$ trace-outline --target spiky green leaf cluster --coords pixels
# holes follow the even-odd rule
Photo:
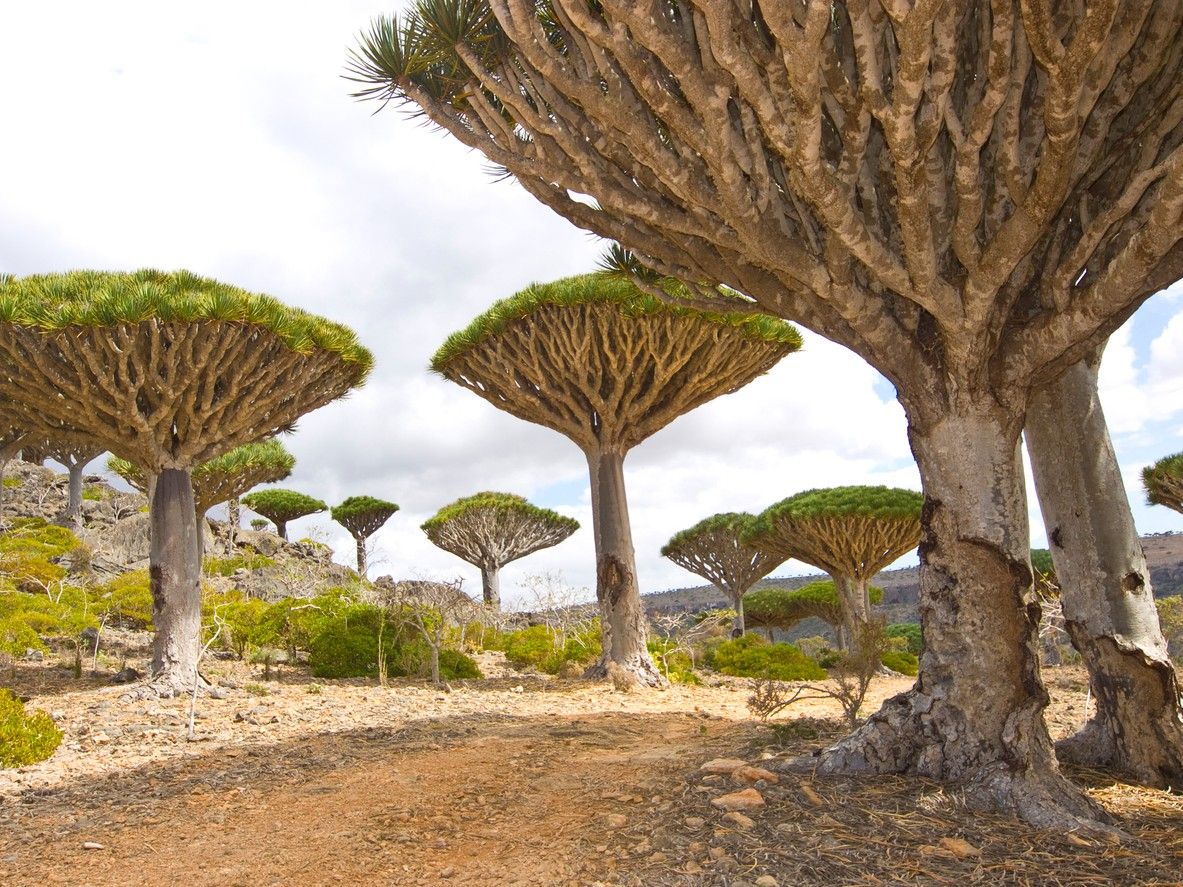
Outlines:
[[[1183,511],[1183,453],[1177,453],[1163,458],[1143,469],[1142,475],[1148,503],[1154,505],[1163,505],[1177,511]]]
[[[268,488],[243,496],[241,500],[248,508],[274,521],[286,522],[314,513],[325,511],[328,507],[323,501],[299,492],[280,488]]]
[[[801,346],[801,336],[793,326],[781,320],[762,314],[710,312],[668,303],[644,292],[627,280],[601,274],[585,274],[543,284],[535,283],[511,297],[498,301],[487,311],[473,320],[468,327],[449,336],[433,357],[430,369],[441,373],[450,361],[545,306],[568,307],[593,304],[614,304],[623,315],[634,317],[666,315],[697,318],[705,322],[733,327],[752,340],[781,343],[797,348]]]
[[[265,470],[277,481],[289,475],[294,468],[295,458],[276,438],[265,441],[243,445],[204,463],[192,471],[192,479],[195,489],[214,479],[231,478]],[[147,479],[139,465],[113,455],[107,459],[107,467],[138,490],[145,491]]]
[[[753,627],[769,627],[787,630],[806,618],[816,617],[835,625],[841,621],[842,614],[836,587],[832,580],[818,580],[795,590],[766,588],[750,592],[744,597],[744,609],[746,622]],[[876,586],[869,586],[868,591],[871,604],[879,604],[883,598],[883,590]]]
[[[212,321],[267,329],[297,353],[308,354],[319,350],[335,354],[344,362],[358,365],[361,383],[372,367],[372,354],[360,344],[351,329],[273,299],[185,271],[167,272],[145,269],[132,272],[103,272],[87,270],[14,278],[0,283],[0,322],[52,331],[75,327],[108,327],[154,320],[183,323]]]
[[[485,509],[517,512],[553,526],[569,528],[573,532],[580,527],[577,521],[551,510],[535,506],[524,498],[514,494],[485,491],[467,497],[463,497],[443,507],[431,518],[422,524],[421,528],[425,531],[444,525],[474,510]]]
[[[910,490],[880,486],[846,486],[808,490],[787,498],[771,506],[755,518],[744,538],[750,538],[770,531],[778,518],[808,519],[846,517],[852,516],[891,519],[919,519],[923,503],[923,494]]]
[[[384,520],[399,510],[399,506],[394,503],[368,496],[354,496],[346,499],[331,509],[331,515],[334,520],[343,524],[359,519],[366,520],[382,516]]]
[[[720,513],[709,517],[689,528],[676,533],[661,549],[661,555],[666,557],[701,536],[723,531],[739,536],[747,529],[755,518],[749,513]]]

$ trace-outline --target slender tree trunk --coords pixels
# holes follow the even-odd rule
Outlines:
[[[1033,393],[1026,423],[1027,445],[1061,595],[1066,629],[1088,668],[1097,713],[1078,734],[1056,744],[1060,760],[1114,769],[1148,785],[1183,789],[1183,714],[1178,683],[1159,624],[1147,566],[1097,392],[1100,352],[1070,368],[1061,378]]]
[[[600,608],[603,650],[600,662],[589,671],[590,676],[606,676],[610,663],[632,675],[640,683],[650,686],[661,686],[666,682],[647,651],[647,625],[637,583],[634,551],[623,476],[624,453],[611,450],[587,453],[590,474],[594,537],[597,560],[597,596]]]
[[[482,588],[484,604],[495,612],[500,612],[501,606],[499,580],[499,567],[495,565],[481,565]]]
[[[1009,812],[1040,828],[1097,830],[1107,814],[1060,774],[1042,715],[1049,699],[1040,677],[1037,649],[1039,610],[1033,592],[1024,483],[1019,452],[1021,419],[982,397],[920,424],[910,411],[909,436],[924,484],[923,537],[920,546],[920,605],[925,644],[916,687],[891,699],[860,729],[822,754],[818,768],[825,773],[905,773],[962,782],[972,806]]]
[[[228,549],[228,553],[232,556],[236,547],[237,534],[241,525],[241,515],[240,498],[234,497],[229,500],[227,505],[228,511],[228,534],[227,539]]]
[[[0,446],[0,527],[4,523],[3,519],[4,509],[4,496],[5,492],[4,481],[4,473],[8,463],[21,449],[22,437]]]
[[[166,469],[158,477],[151,506],[150,582],[153,599],[154,638],[151,687],[161,695],[174,695],[189,691],[195,681],[201,647],[201,606],[199,536],[190,472],[184,470]]]
[[[731,589],[727,589],[728,593],[732,600],[734,609],[736,614],[733,623],[733,629],[732,633],[734,637],[741,637],[746,632],[743,601],[744,595],[746,590],[742,589],[738,591]]]
[[[430,663],[432,684],[438,687],[441,683],[440,668],[440,655],[439,657],[440,643],[438,639],[431,646],[431,654]]]
[[[360,578],[364,579],[366,576],[366,552],[365,548],[366,542],[366,537],[360,534],[354,536],[356,545],[357,571]]]
[[[64,517],[77,523],[81,523],[81,518],[83,498],[83,472],[86,464],[77,461],[67,465],[69,475],[68,502]]]
[[[204,566],[204,560],[206,551],[205,536],[207,529],[206,511],[198,511],[195,516],[196,518],[196,533],[198,549],[198,560],[199,572],[203,570]]]
[[[287,521],[273,520],[276,527],[276,531],[278,536],[285,541],[287,541]]]

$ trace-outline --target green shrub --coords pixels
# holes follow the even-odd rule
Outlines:
[[[559,637],[549,627],[542,625],[531,626],[505,635],[503,639],[505,655],[508,661],[519,668],[532,667],[546,674],[557,674],[565,663],[569,662],[577,665],[588,664],[601,654],[601,641],[599,623],[594,621],[580,631],[567,634],[560,648]]]
[[[656,665],[669,681],[676,683],[698,685],[702,682],[694,672],[694,662],[684,649],[679,649],[673,641],[667,638],[653,637],[648,640],[648,649]]]
[[[738,639],[726,641],[715,646],[708,651],[707,665],[721,673],[735,676],[787,681],[824,679],[827,675],[821,666],[792,645],[784,643],[770,643],[757,635],[748,633]]]
[[[271,642],[282,647],[288,654],[290,660],[295,661],[298,650],[310,650],[314,639],[328,621],[344,613],[355,601],[345,590],[333,588],[311,599],[284,598],[270,605],[264,617],[265,630]]]
[[[153,601],[150,586],[150,578],[147,570],[137,570],[124,573],[97,589],[95,595],[97,609],[101,615],[106,615],[112,624],[123,628],[153,630]]]
[[[66,528],[48,525],[43,519],[15,519],[9,531],[0,535],[0,573],[8,578],[16,587],[29,592],[42,592],[64,580],[68,571],[55,561],[80,545],[79,540]]]
[[[225,648],[235,653],[239,660],[243,660],[249,650],[257,649],[273,640],[272,625],[267,619],[269,608],[264,601],[252,598],[243,599],[240,595],[237,599],[230,598],[217,608],[218,615],[224,622],[223,633],[220,639]]]
[[[918,657],[910,652],[898,651],[886,651],[881,658],[882,664],[892,670],[908,676],[916,676],[918,672]]]
[[[0,616],[0,653],[6,654],[14,659],[22,657],[29,649],[44,651],[46,648],[40,636],[24,619],[11,616]]]
[[[41,639],[52,637],[76,639],[83,630],[97,625],[98,621],[88,604],[89,600],[85,591],[67,586],[63,589],[59,600],[54,600],[43,594],[33,594],[17,591],[0,594],[0,650],[14,656],[23,654],[26,648],[45,649]]]
[[[3,487],[6,489],[12,489],[19,488],[22,484],[22,479],[15,477],[5,477],[3,480]]]
[[[275,561],[271,558],[258,554],[250,554],[248,555],[238,555],[226,558],[214,557],[207,557],[203,563],[203,570],[206,575],[229,577],[239,569],[255,570],[275,566]]]
[[[8,690],[0,689],[0,767],[18,767],[38,762],[50,757],[60,744],[63,734],[45,712],[35,711],[30,714],[25,713],[23,704]]]
[[[103,488],[97,485],[87,485],[83,487],[82,495],[82,499],[89,501],[100,501],[104,499],[104,492]]]
[[[474,660],[458,650],[442,649],[439,655],[439,663],[441,678],[445,680],[470,679],[479,679],[483,676]]]
[[[918,657],[922,650],[922,639],[921,628],[919,623],[899,623],[888,625],[885,630],[888,638],[902,638],[906,640],[906,652]]]

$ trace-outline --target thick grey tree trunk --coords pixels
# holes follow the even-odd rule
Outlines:
[[[859,638],[859,629],[869,618],[869,603],[867,599],[867,583],[861,583],[852,577],[835,574],[831,576],[834,583],[843,618],[842,631],[837,633],[840,649],[851,650],[855,638]]]
[[[274,523],[276,527],[276,531],[278,536],[285,541],[287,541],[287,521],[283,521],[275,520]]]
[[[184,470],[166,469],[158,476],[151,505],[150,584],[153,600],[154,636],[151,690],[164,696],[190,692],[196,679],[201,646],[201,572],[199,548],[200,538],[190,473]]]
[[[1070,368],[1062,377],[1032,394],[1026,425],[1027,445],[1061,595],[1066,629],[1088,668],[1097,713],[1079,733],[1056,744],[1060,760],[1117,770],[1144,784],[1183,789],[1183,714],[1178,683],[1159,624],[1147,566],[1098,396],[1097,382],[1100,352]]]
[[[647,649],[647,625],[637,583],[634,551],[623,476],[624,453],[611,450],[587,453],[590,475],[594,533],[597,562],[597,597],[600,609],[603,652],[600,660],[588,673],[592,676],[608,675],[609,663],[633,676],[639,683],[649,686],[662,686],[665,680],[655,665]]]
[[[354,536],[356,547],[357,571],[360,578],[365,579],[366,575],[366,537],[360,534]]]
[[[485,565],[480,567],[481,571],[483,600],[485,605],[495,611],[499,612],[501,608],[499,574],[499,567],[495,565]]]
[[[83,495],[83,472],[85,467],[84,463],[77,462],[67,465],[69,476],[68,501],[64,517],[80,524],[82,511]]]
[[[967,800],[976,807],[1009,812],[1042,829],[1098,829],[1107,814],[1060,774],[1042,713],[1049,700],[1040,676],[1037,648],[1039,609],[1034,597],[1029,559],[1029,532],[1019,448],[1021,418],[977,399],[920,423],[909,410],[909,436],[924,484],[923,536],[920,545],[920,605],[925,644],[916,687],[887,701],[881,710],[852,735],[823,752],[817,767],[823,773],[907,773],[964,783]]]

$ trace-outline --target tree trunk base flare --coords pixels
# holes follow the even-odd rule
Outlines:
[[[188,697],[193,693],[193,674],[186,675],[176,669],[171,669],[153,676],[147,680],[130,688],[120,699],[127,700],[164,699]],[[206,695],[212,687],[207,679],[198,674],[197,678],[199,695]]]
[[[856,732],[820,754],[813,764],[819,774],[907,774],[960,783],[973,807],[1010,813],[1037,827],[1112,833],[1106,813],[1060,773],[1042,714],[1049,700],[1040,676],[1037,634],[1040,612],[1032,586],[1026,499],[1019,449],[1021,413],[975,402],[919,423],[910,411],[909,437],[924,483],[923,534],[920,546],[920,607],[924,646],[916,687],[891,699]]]
[[[1090,684],[1096,700],[1096,713],[1079,732],[1056,743],[1055,750],[1061,762],[1111,770],[1137,783],[1176,791],[1183,790],[1183,724],[1177,715],[1182,701],[1176,672],[1169,662],[1146,654],[1139,646],[1132,644],[1123,646],[1113,637],[1093,637],[1080,623],[1068,622],[1067,627],[1073,643],[1090,666]]]
[[[484,565],[480,567],[481,571],[483,600],[485,605],[495,612],[500,612],[501,608],[499,585],[499,569],[495,566]]]
[[[1055,745],[1061,761],[1111,770],[1130,780],[1160,788],[1183,789],[1183,708],[1178,681],[1158,621],[1148,569],[1099,398],[1098,377],[1101,355],[1099,349],[1032,394],[1025,430],[1036,488],[1047,529],[1068,634],[1086,664],[1097,713],[1078,734]]]
[[[149,576],[153,602],[154,635],[151,685],[158,685],[161,695],[171,695],[173,690],[192,692],[201,651],[201,571],[199,530],[189,471],[166,469],[159,474],[150,510],[151,531]]]

